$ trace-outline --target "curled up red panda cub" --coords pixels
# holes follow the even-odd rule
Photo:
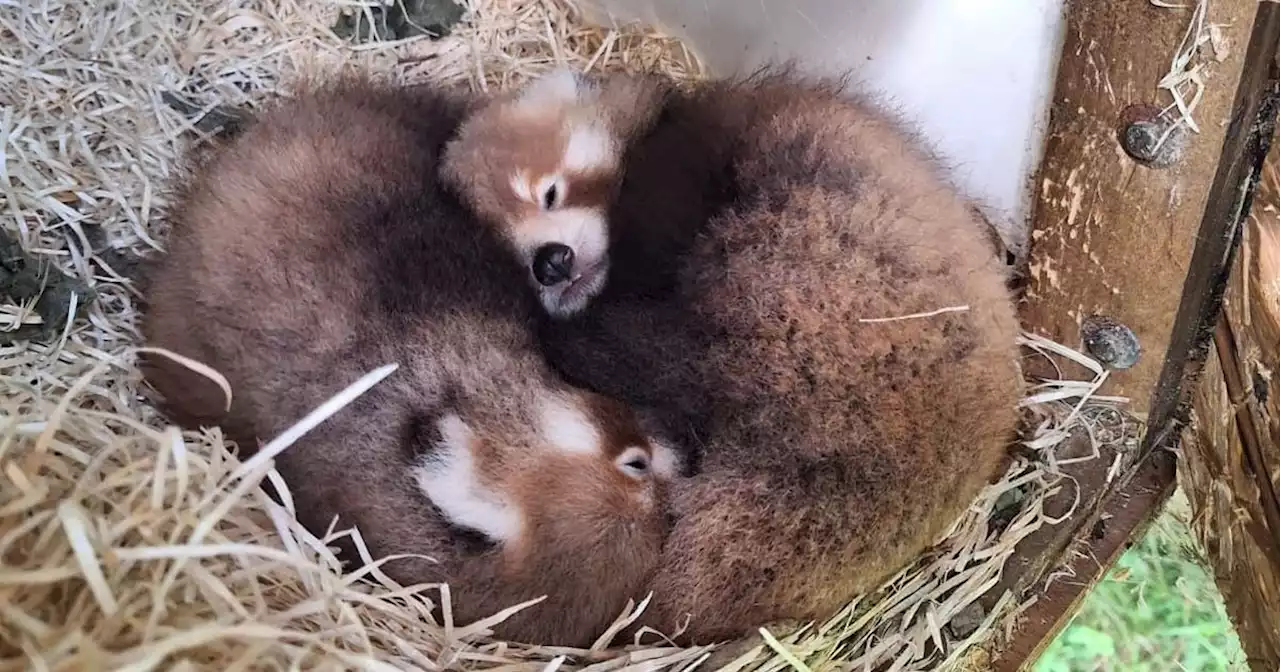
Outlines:
[[[652,584],[654,596],[642,624],[697,644],[741,636],[771,622],[824,620],[916,558],[950,526],[997,471],[1013,438],[1021,388],[1014,304],[988,230],[927,150],[880,110],[834,83],[768,70],[743,80],[706,82],[678,90],[654,78],[608,77],[593,81],[557,73],[526,99],[501,99],[470,117],[446,151],[443,174],[460,185],[469,204],[509,242],[537,286],[555,289],[557,278],[591,277],[590,284],[541,293],[549,318],[540,327],[542,353],[567,380],[628,403],[655,407],[687,455],[701,458],[696,472],[668,488],[674,521]],[[550,276],[539,266],[577,253],[583,240],[587,263]],[[536,186],[552,184],[557,198],[539,201]],[[608,142],[595,139],[599,127],[614,134]],[[607,280],[586,273],[605,268]]]
[[[317,534],[356,525],[375,558],[405,554],[382,569],[401,584],[450,583],[454,622],[464,624],[542,595],[548,598],[497,626],[500,637],[550,645],[589,646],[631,600],[642,599],[665,538],[664,485],[678,470],[678,455],[650,435],[630,407],[569,385],[551,371],[538,351],[532,329],[538,309],[524,286],[524,273],[496,237],[442,188],[437,179],[440,151],[465,115],[466,102],[434,88],[406,89],[353,80],[302,91],[264,113],[192,172],[169,215],[174,224],[166,253],[153,264],[143,331],[149,343],[208,364],[226,376],[234,393],[228,411],[220,388],[163,358],[146,356],[143,369],[174,419],[189,427],[221,425],[243,450],[276,436],[341,388],[378,366],[398,361],[400,369],[280,455],[275,463],[291,492],[300,521]]]

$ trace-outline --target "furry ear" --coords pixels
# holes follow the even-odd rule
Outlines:
[[[651,128],[663,108],[671,83],[657,75],[640,76],[621,74],[610,74],[593,77],[562,67],[550,71],[529,82],[515,94],[514,103],[517,108],[533,109],[572,103],[592,106],[602,111],[608,121],[611,133],[624,141],[645,133]]]
[[[534,106],[569,102],[581,98],[589,87],[585,79],[578,72],[562,67],[550,71],[528,82],[516,95],[516,104],[520,106]]]
[[[639,75],[612,74],[606,76],[596,89],[596,103],[603,109],[608,111],[610,125],[617,136],[624,139],[630,139],[647,133],[655,123],[665,104],[671,85],[667,80],[653,75]]]
[[[481,197],[479,158],[477,151],[466,151],[473,141],[456,137],[445,144],[437,169],[442,186],[447,190],[452,192],[471,207],[476,208]]]

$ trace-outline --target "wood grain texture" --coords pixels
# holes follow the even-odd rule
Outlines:
[[[1057,531],[1057,535],[1050,539],[1027,538],[1020,546],[1014,569],[1018,576],[1014,589],[1035,595],[1037,601],[1019,615],[1013,636],[1001,650],[989,669],[1000,672],[1029,669],[1070,620],[1088,594],[1120,556],[1146,528],[1172,492],[1175,482],[1173,462],[1165,454],[1140,464],[1129,464],[1128,481],[1106,481],[1113,454],[1108,450],[1097,460],[1085,463],[1070,474],[1079,480],[1081,499],[1075,514],[1065,523],[1041,531]],[[1021,554],[1023,544],[1030,550],[1056,549],[1053,556],[1042,553]],[[1045,562],[1036,555],[1045,556],[1053,562]]]
[[[1202,67],[1207,87],[1194,116],[1201,133],[1189,133],[1177,161],[1165,168],[1149,168],[1128,157],[1117,139],[1128,107],[1144,104],[1166,107],[1170,98],[1157,88],[1190,23],[1190,12],[1124,0],[1074,0],[1069,3],[1063,57],[1060,64],[1041,171],[1034,183],[1038,199],[1033,215],[1027,289],[1021,316],[1029,329],[1072,347],[1082,347],[1079,324],[1092,313],[1109,316],[1132,328],[1143,348],[1142,357],[1132,369],[1114,372],[1104,393],[1130,396],[1135,411],[1146,411],[1162,366],[1202,216],[1216,172],[1258,4],[1255,0],[1216,0],[1208,4],[1208,23],[1220,24],[1223,52],[1214,57],[1207,45],[1194,64]]]
[[[1068,345],[1081,347],[1080,324],[1094,314],[1118,320],[1136,332],[1144,353],[1134,368],[1115,372],[1104,392],[1130,397],[1133,411],[1149,411],[1149,427],[1141,449],[1121,479],[1101,485],[1062,527],[1072,532],[1064,547],[1061,533],[1044,539],[1018,562],[1026,576],[1013,585],[1039,598],[1021,617],[997,664],[996,669],[1025,668],[1066,623],[1085,594],[1113,562],[1126,540],[1146,523],[1170,491],[1173,478],[1166,450],[1177,448],[1189,401],[1203,368],[1242,222],[1249,212],[1259,169],[1273,130],[1276,96],[1276,54],[1280,39],[1280,4],[1233,0],[1210,3],[1207,23],[1226,26],[1214,61],[1200,63],[1208,82],[1195,117],[1201,132],[1188,135],[1176,159],[1159,169],[1137,163],[1119,144],[1123,124],[1166,103],[1154,91],[1186,29],[1189,16],[1141,2],[1075,2],[1069,4],[1067,35],[1038,190],[1023,318],[1030,329]],[[1074,581],[1046,588],[1039,578],[1063,560],[1077,574]],[[1091,524],[1104,512],[1112,513],[1119,524],[1095,535]],[[1093,550],[1087,567],[1062,549],[1071,547]],[[1237,610],[1258,610],[1246,599]],[[1275,629],[1275,618],[1256,626]]]
[[[1279,504],[1275,492],[1280,489],[1280,390],[1275,389],[1274,371],[1280,370],[1280,177],[1276,171],[1276,158],[1272,156],[1257,207],[1250,219],[1227,291],[1223,321],[1194,399],[1195,425],[1184,437],[1179,474],[1194,513],[1193,530],[1207,551],[1252,668],[1260,670],[1280,670],[1280,527],[1276,521]]]

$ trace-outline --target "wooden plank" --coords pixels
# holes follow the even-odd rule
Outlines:
[[[1163,367],[1152,397],[1150,416],[1152,432],[1148,439],[1148,448],[1176,444],[1190,399],[1218,322],[1229,273],[1275,131],[1277,108],[1280,96],[1280,2],[1262,2],[1257,5],[1256,17],[1245,57],[1245,73],[1240,80],[1215,176],[1196,235],[1197,243],[1182,288],[1181,297]]]
[[[1125,152],[1119,140],[1128,122],[1169,105],[1168,94],[1157,89],[1191,22],[1192,11],[1158,7],[1144,0],[1069,0],[1065,38],[1041,170],[1035,182],[1038,198],[1033,215],[1027,290],[1021,316],[1030,330],[1076,348],[1082,345],[1080,326],[1090,315],[1103,315],[1126,325],[1137,337],[1143,352],[1134,367],[1114,373],[1104,392],[1131,397],[1134,411],[1145,412],[1162,367],[1196,240],[1228,129],[1235,94],[1245,68],[1245,53],[1259,3],[1255,0],[1218,0],[1208,3],[1207,23],[1219,26],[1220,62],[1206,44],[1190,65],[1201,67],[1206,86],[1194,116],[1200,133],[1175,133],[1158,154],[1175,160],[1163,168],[1141,164]]]
[[[1082,500],[1078,513],[1068,523],[1044,530],[1058,532],[1058,538],[1050,542],[1029,537],[1022,543],[1034,549],[1043,542],[1042,548],[1061,548],[1053,559],[1066,559],[1065,563],[1042,563],[1031,571],[1022,572],[1010,587],[1022,594],[1034,593],[1037,601],[1019,615],[1013,636],[1001,650],[990,668],[995,672],[1010,672],[1030,668],[1045,649],[1068,623],[1086,596],[1156,515],[1173,490],[1175,483],[1173,460],[1166,454],[1157,454],[1130,472],[1130,479],[1112,488],[1102,482],[1090,498]],[[1090,463],[1089,477],[1096,479],[1100,470],[1104,479],[1111,462],[1105,457]],[[1028,567],[1036,556],[1023,557],[1019,548],[1019,561]],[[1082,482],[1082,495],[1090,487]]]
[[[1144,526],[1172,490],[1173,472],[1167,450],[1177,448],[1189,396],[1204,362],[1206,346],[1216,320],[1241,221],[1247,215],[1274,121],[1275,58],[1280,39],[1280,3],[1211,2],[1208,23],[1231,23],[1237,32],[1228,40],[1237,47],[1214,68],[1197,120],[1203,133],[1188,137],[1174,160],[1132,145],[1127,150],[1160,165],[1141,165],[1119,147],[1116,130],[1152,111],[1143,82],[1158,80],[1168,65],[1151,62],[1174,35],[1158,9],[1146,3],[1074,2],[1069,6],[1068,33],[1040,184],[1042,188],[1033,231],[1028,293],[1022,316],[1030,328],[1066,344],[1083,345],[1079,329],[1088,317],[1101,316],[1126,324],[1138,337],[1144,352],[1135,367],[1114,373],[1108,392],[1131,397],[1136,411],[1150,408],[1148,431],[1126,477],[1089,492],[1092,482],[1082,481],[1085,505],[1059,530],[1026,540],[1008,584],[1019,594],[1038,594],[994,665],[999,670],[1027,668],[1070,618],[1085,595],[1117,557],[1127,540]],[[1084,550],[1083,554],[1066,553],[1068,574],[1076,579],[1043,586],[1068,547]],[[1105,518],[1109,529],[1094,530],[1094,523]],[[1124,72],[1119,90],[1114,78]]]
[[[1152,403],[1150,447],[1159,447],[1163,437],[1181,433],[1187,410],[1186,390],[1198,389],[1194,404],[1200,411],[1197,441],[1183,447],[1184,473],[1198,535],[1211,554],[1216,575],[1243,646],[1254,669],[1280,670],[1280,502],[1276,498],[1280,461],[1274,437],[1280,436],[1280,426],[1269,421],[1259,394],[1266,384],[1263,368],[1278,365],[1275,332],[1265,327],[1277,310],[1261,290],[1251,293],[1247,288],[1275,281],[1275,275],[1259,278],[1251,264],[1266,261],[1273,265],[1280,250],[1262,244],[1265,229],[1257,225],[1255,240],[1249,247],[1250,265],[1239,265],[1230,286],[1226,280],[1251,209],[1265,157],[1275,134],[1276,111],[1280,101],[1280,3],[1261,2],[1246,59],[1248,66],[1239,88],[1223,154],[1202,222],[1165,365]],[[1196,387],[1207,353],[1213,366],[1203,385]],[[1225,315],[1220,311],[1226,290],[1236,296]],[[1256,312],[1261,322],[1255,331],[1250,317]]]
[[[1280,400],[1273,372],[1280,369],[1280,180],[1273,155],[1249,225],[1226,294],[1226,310],[1194,401],[1195,423],[1182,450],[1180,470],[1194,514],[1193,530],[1207,552],[1253,670],[1280,670],[1280,551],[1280,503],[1275,492],[1280,486]]]

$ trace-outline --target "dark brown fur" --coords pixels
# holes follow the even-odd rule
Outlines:
[[[185,426],[220,424],[245,448],[273,437],[364,373],[391,361],[402,364],[398,371],[282,454],[277,461],[304,524],[321,534],[337,515],[340,529],[355,524],[375,556],[417,554],[437,558],[390,561],[383,570],[402,583],[449,581],[456,622],[466,622],[547,593],[550,598],[498,627],[503,637],[547,644],[588,645],[647,582],[660,550],[664,527],[658,482],[627,483],[610,461],[624,444],[646,440],[627,408],[569,387],[549,371],[537,351],[531,329],[536,307],[525,291],[523,273],[490,230],[480,225],[435,181],[439,153],[465,114],[464,103],[434,90],[394,90],[362,81],[309,90],[261,116],[194,173],[171,214],[175,226],[168,253],[155,264],[144,331],[150,343],[214,366],[230,381],[235,397],[228,414],[219,388],[161,358],[146,358],[146,375]],[[519,503],[526,523],[518,542],[470,549],[409,475],[412,467],[433,456],[441,439],[440,420],[452,413],[475,432],[465,447],[472,452],[481,484]],[[593,419],[603,438],[603,458],[558,450],[536,432],[538,404],[553,395]]]
[[[700,474],[674,487],[675,526],[667,544],[646,623],[669,633],[691,615],[684,640],[703,642],[739,636],[771,621],[824,619],[913,559],[950,525],[994,474],[1012,437],[1021,382],[1017,364],[1015,310],[984,226],[916,142],[870,105],[845,97],[836,83],[810,82],[784,72],[672,95],[653,132],[630,149],[619,200],[610,215],[612,275],[606,290],[579,320],[543,324],[544,345],[552,362],[571,380],[634,403],[661,404],[692,447],[704,453]],[[964,305],[968,311],[880,323],[859,322]]]

